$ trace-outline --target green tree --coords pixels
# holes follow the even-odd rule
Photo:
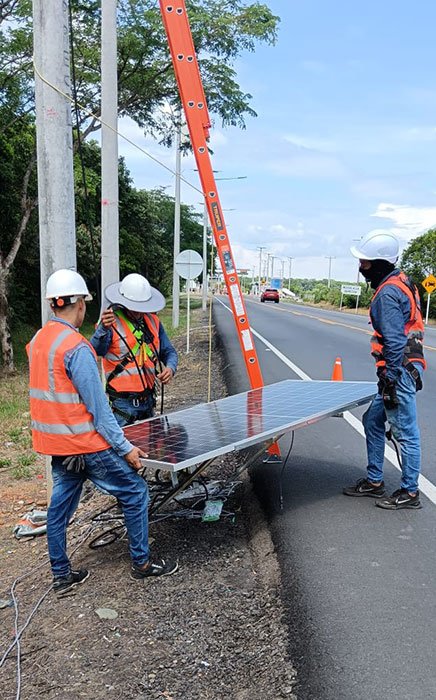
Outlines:
[[[14,159],[14,173],[8,184],[14,183],[16,203],[13,207],[0,208],[0,218],[9,235],[2,245],[0,264],[0,344],[4,368],[13,371],[13,354],[10,340],[8,310],[8,292],[14,261],[18,254],[33,210],[37,203],[34,182],[34,125],[27,121],[34,112],[34,81],[32,59],[32,0],[2,0],[0,4],[0,108],[5,110],[0,125],[2,132],[15,124],[23,124],[30,128],[33,148],[29,149],[30,141],[20,133],[24,146],[20,165]],[[279,19],[262,3],[221,0],[188,0],[188,12],[210,112],[221,120],[223,125],[235,125],[244,128],[246,116],[255,116],[250,96],[238,86],[234,64],[242,53],[254,50],[259,42],[275,44]],[[121,116],[129,116],[148,133],[167,145],[171,143],[174,131],[173,120],[163,108],[170,106],[175,111],[180,103],[167,42],[159,10],[155,0],[118,0],[118,55],[119,111]],[[100,0],[71,0],[73,38],[77,95],[80,105],[80,127],[83,139],[100,128]],[[160,281],[166,280],[168,263],[162,256],[168,245],[163,239],[165,227],[161,228],[160,238],[155,226],[151,260],[143,236],[140,243],[132,229],[121,226],[122,268],[129,268],[145,255],[144,265],[154,274],[160,269]],[[97,210],[94,200],[93,213],[84,213],[86,206],[82,197],[82,214],[78,218],[78,261],[84,268],[89,262],[90,221],[94,216],[98,240]],[[13,138],[9,135],[3,138],[0,167],[8,158],[5,140]],[[138,208],[145,210],[144,195],[136,194]],[[96,182],[88,181],[90,196]],[[188,216],[187,237],[192,217]],[[75,182],[80,192],[80,178]],[[30,244],[25,253],[33,252]],[[147,225],[143,215],[140,220]],[[18,212],[19,222],[15,221]]]
[[[429,230],[424,234],[414,239],[409,245],[404,252],[401,259],[400,267],[419,284],[424,278],[430,274],[436,275],[436,227]]]
[[[253,51],[258,43],[275,44],[279,20],[264,3],[223,0],[189,0],[187,6],[194,43],[210,112],[218,116],[223,125],[245,126],[245,117],[256,115],[250,104],[252,96],[241,89],[236,80],[235,62],[244,52]],[[158,4],[155,0],[118,0],[118,74],[120,115],[130,117],[147,132],[167,143],[171,142],[173,130],[168,113],[161,110],[164,105],[178,106],[179,98],[167,41]],[[86,110],[82,112],[85,136],[99,128],[100,104],[100,34],[101,19],[100,0],[71,0],[73,38],[78,100]],[[12,4],[11,19],[1,37],[0,58],[0,86],[2,73],[20,75],[23,101],[31,103],[33,98],[32,33],[32,8],[30,0],[19,0]]]
[[[421,297],[423,309],[427,304],[427,295],[421,283],[430,273],[436,276],[436,228],[428,230],[426,233],[418,237],[411,242],[402,255],[400,267],[411,277],[417,286]],[[431,317],[436,317],[436,294],[434,291],[430,298],[430,313]]]

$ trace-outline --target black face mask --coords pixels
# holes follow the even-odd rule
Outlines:
[[[391,272],[395,269],[395,265],[385,260],[378,259],[374,260],[371,260],[371,267],[365,270],[359,265],[359,272],[371,286],[374,290],[377,288],[382,280]]]

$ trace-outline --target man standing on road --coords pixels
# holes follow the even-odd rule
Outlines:
[[[151,286],[146,278],[136,273],[128,274],[121,282],[109,285],[105,290],[105,297],[112,307],[103,312],[100,323],[90,340],[97,354],[103,357],[103,365],[106,378],[106,388],[117,422],[122,426],[153,416],[155,403],[156,377],[162,385],[168,384],[176,372],[178,361],[178,356],[156,314],[165,307],[165,299],[159,291]]]
[[[351,248],[351,252],[360,262],[359,271],[375,291],[370,307],[370,317],[374,332],[371,341],[372,354],[376,362],[378,380],[378,393],[363,416],[368,458],[367,478],[358,480],[356,484],[343,490],[344,495],[357,497],[367,496],[375,498],[377,507],[393,510],[421,508],[418,486],[421,459],[420,436],[417,420],[416,394],[422,387],[422,376],[425,365],[423,350],[423,326],[418,290],[409,278],[395,266],[399,253],[399,243],[395,236],[388,232],[371,232],[362,237],[359,244]],[[390,496],[386,498],[383,477],[386,420],[390,425],[393,435],[400,445],[402,478],[401,487]]]
[[[54,578],[53,587],[58,594],[64,594],[87,579],[89,575],[87,569],[73,570],[66,551],[66,535],[67,527],[77,507],[84,481],[88,478],[101,488],[117,498],[122,508],[129,537],[129,546],[132,562],[131,577],[137,579],[171,574],[178,569],[177,563],[163,560],[151,561],[149,555],[148,532],[148,484],[137,472],[141,467],[140,457],[147,456],[126,440],[110,409],[101,384],[95,352],[90,344],[78,331],[84,320],[87,300],[91,299],[84,279],[74,270],[61,269],[50,276],[47,282],[46,295],[55,316],[35,335],[26,348],[30,366],[30,406],[33,448],[39,453],[52,456],[53,491],[47,517],[47,537],[50,560]]]

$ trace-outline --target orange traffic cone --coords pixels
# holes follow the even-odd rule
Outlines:
[[[331,380],[334,381],[343,381],[342,361],[340,357],[336,357],[334,365]]]

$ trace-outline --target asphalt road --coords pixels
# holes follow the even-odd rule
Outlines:
[[[366,454],[360,419],[365,407],[352,411],[356,419],[331,418],[297,431],[284,478],[284,509],[280,512],[278,496],[280,466],[259,464],[253,471],[254,486],[267,513],[282,571],[293,660],[299,669],[299,700],[394,700],[436,699],[436,538],[436,423],[434,406],[436,399],[436,329],[429,329],[426,335],[428,370],[425,377],[425,387],[418,399],[423,451],[424,488],[429,497],[423,496],[423,510],[392,512],[375,508],[373,499],[355,499],[342,496],[341,489],[365,474]],[[268,304],[246,300],[251,326],[256,333],[256,344],[265,384],[306,375],[313,379],[330,379],[335,357],[341,356],[345,380],[375,380],[374,367],[369,352],[369,329],[367,316],[325,311],[286,303]],[[214,302],[214,321],[227,354],[229,386],[232,394],[249,389],[235,328],[226,297]],[[392,449],[387,450],[385,479],[389,492],[399,487],[399,474]],[[291,439],[283,438],[280,448],[285,455]],[[294,370],[276,355],[276,349],[295,366]]]

